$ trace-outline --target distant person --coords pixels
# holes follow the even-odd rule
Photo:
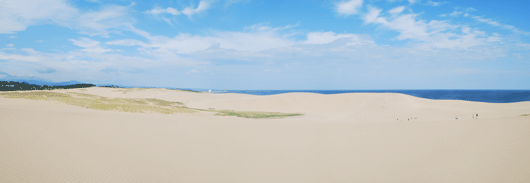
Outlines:
[[[474,119],[475,118],[475,114],[472,114],[472,118]]]
[[[476,119],[478,119],[478,112],[476,115]]]
[[[455,119],[458,120],[458,116],[456,116]]]

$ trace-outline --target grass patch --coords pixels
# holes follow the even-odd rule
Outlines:
[[[520,116],[530,116],[530,114],[523,114]]]
[[[222,110],[218,110],[216,115],[223,116],[234,116],[246,118],[253,118],[257,119],[264,118],[281,118],[293,116],[300,116],[304,114],[299,113],[290,113],[270,112],[266,112],[246,111],[240,111]]]
[[[159,113],[163,114],[184,113],[191,113],[199,111],[216,112],[216,115],[221,116],[234,116],[246,118],[262,119],[263,118],[280,118],[294,116],[300,116],[304,114],[298,113],[263,112],[251,111],[214,110],[214,108],[202,109],[188,108],[183,103],[167,101],[153,98],[141,99],[119,98],[108,98],[90,94],[71,92],[61,93],[55,92],[33,91],[31,92],[0,92],[0,97],[11,98],[16,98],[36,100],[54,101],[64,103],[70,105],[79,106],[87,108],[108,111],[117,111],[137,113]]]
[[[70,93],[42,92],[12,92],[8,93],[1,93],[0,96],[8,98],[19,98],[37,100],[55,101],[71,105],[100,110],[109,111],[117,111],[139,113],[159,113],[163,114],[184,113],[192,113],[197,111],[195,111],[182,106],[170,105],[173,102],[164,101],[168,103],[158,102],[152,102],[152,100],[146,99],[138,99],[116,98],[109,98],[86,94],[68,92]]]
[[[153,98],[149,98],[147,99],[143,99],[145,100],[160,106],[167,106],[180,105],[184,105],[183,103],[179,102],[175,102],[167,101]]]

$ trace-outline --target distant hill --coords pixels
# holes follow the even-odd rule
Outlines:
[[[14,76],[9,74],[5,72],[0,72],[0,81],[7,81],[23,83],[31,84],[36,85],[58,86],[63,86],[79,84],[84,84],[81,82],[72,80],[72,81],[59,82],[47,81],[45,79],[33,76]]]
[[[64,86],[68,85],[83,84],[82,82],[71,80],[73,81],[59,82],[51,82],[39,80],[30,80],[16,79],[14,80],[7,80],[10,81],[24,83],[36,85],[40,85],[55,86]]]

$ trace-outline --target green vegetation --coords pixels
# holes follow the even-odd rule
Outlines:
[[[215,115],[224,116],[234,116],[248,118],[280,118],[294,116],[300,116],[304,114],[296,113],[290,113],[270,112],[266,112],[246,111],[241,111],[221,110],[216,110],[217,114]]]
[[[304,115],[299,113],[262,112],[250,111],[216,110],[212,108],[207,109],[195,109],[186,107],[183,103],[167,101],[153,98],[141,99],[117,98],[108,98],[95,95],[81,93],[69,92],[64,93],[54,92],[34,91],[36,92],[10,92],[0,93],[0,97],[13,98],[17,98],[37,100],[55,101],[71,105],[100,110],[111,111],[118,111],[138,113],[159,113],[163,114],[184,113],[192,113],[198,111],[216,112],[216,115],[223,116],[234,116],[246,118],[280,118],[292,116],[299,116]]]
[[[83,88],[92,87],[96,85],[90,84],[75,84],[73,85],[55,86],[39,85],[31,84],[24,82],[1,81],[0,81],[0,91],[15,91],[36,90],[43,90],[64,89]]]
[[[523,114],[520,116],[530,116],[530,114]]]
[[[177,90],[187,92],[200,93],[199,91],[184,89],[175,89]]]
[[[143,91],[147,88],[121,88],[118,90],[113,90],[113,92],[122,92],[124,94],[128,93],[126,92],[139,91]]]

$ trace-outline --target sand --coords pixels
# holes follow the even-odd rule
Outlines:
[[[109,97],[134,98],[153,98],[181,102],[190,107],[206,109],[210,108],[245,111],[261,111],[295,113],[305,113],[301,116],[276,119],[249,119],[230,116],[216,116],[211,113],[170,114],[131,113],[112,111],[102,111],[47,101],[38,101],[23,99],[0,98],[0,182],[219,182],[223,183],[274,182],[437,182],[530,182],[530,116],[520,116],[530,113],[530,102],[499,104],[461,101],[424,99],[401,94],[346,94],[326,95],[306,93],[294,93],[269,96],[256,96],[240,94],[218,94],[186,92],[162,89],[126,90],[94,87],[83,90],[56,90],[52,92],[79,92]],[[471,118],[472,113],[479,113],[479,119]]]

